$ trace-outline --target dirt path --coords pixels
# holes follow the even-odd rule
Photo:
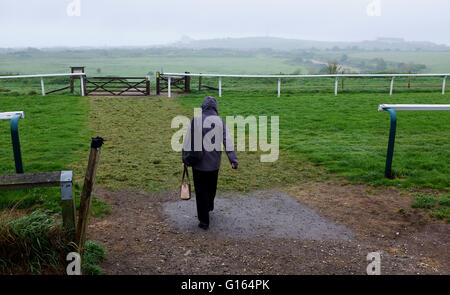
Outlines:
[[[450,239],[450,227],[448,223],[428,220],[426,214],[409,209],[410,197],[393,188],[370,188],[366,186],[342,185],[334,183],[314,183],[288,189],[284,192],[276,191],[259,191],[246,195],[226,193],[218,196],[215,210],[211,216],[211,228],[208,232],[197,228],[195,217],[195,201],[179,202],[177,193],[150,194],[133,191],[111,192],[97,187],[95,195],[111,204],[112,214],[105,218],[93,220],[89,228],[90,238],[103,244],[108,252],[108,259],[102,266],[107,274],[364,274],[367,266],[366,257],[368,252],[381,251],[381,265],[383,274],[450,274],[450,255],[448,250]]]

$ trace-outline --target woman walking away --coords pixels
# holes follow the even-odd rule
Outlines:
[[[238,169],[238,160],[234,148],[233,141],[229,135],[223,119],[218,116],[218,106],[216,98],[207,95],[201,106],[202,110],[201,122],[200,117],[192,119],[190,127],[187,132],[183,146],[183,165],[192,166],[198,218],[200,222],[198,226],[206,231],[209,227],[209,212],[214,210],[214,201],[216,193],[219,169],[220,168],[222,151],[222,142],[225,147],[226,153],[233,169]]]

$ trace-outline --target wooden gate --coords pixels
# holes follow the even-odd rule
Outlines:
[[[150,95],[150,76],[144,77],[86,77],[84,85],[85,85],[85,93],[88,95],[97,95],[106,96],[110,95],[115,96],[146,96]]]
[[[175,88],[179,89],[186,93],[190,93],[190,76],[172,77],[174,76],[170,77],[170,81],[171,91]],[[161,73],[157,72],[156,75],[156,95],[160,95],[162,90],[168,90],[169,77],[168,77]],[[190,72],[186,72],[187,74]]]

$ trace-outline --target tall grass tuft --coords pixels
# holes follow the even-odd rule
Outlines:
[[[38,210],[27,216],[21,217],[17,219],[11,217],[3,218],[0,222],[0,273],[7,273],[22,274],[31,273],[35,274],[48,273],[61,273],[64,268],[66,255],[74,249],[70,241],[69,233],[63,230],[60,224],[55,221],[53,217],[42,211]]]

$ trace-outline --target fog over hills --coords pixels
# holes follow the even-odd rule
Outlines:
[[[250,50],[266,48],[268,49],[288,51],[298,49],[343,49],[366,50],[402,50],[406,51],[423,50],[427,51],[434,50],[439,51],[446,50],[450,50],[449,46],[426,41],[408,41],[401,38],[379,38],[375,40],[368,40],[357,42],[340,42],[320,41],[293,39],[274,37],[256,37],[234,38],[212,39],[197,40],[184,36],[180,41],[167,45],[182,48],[202,49],[211,48],[236,49],[241,50]]]

